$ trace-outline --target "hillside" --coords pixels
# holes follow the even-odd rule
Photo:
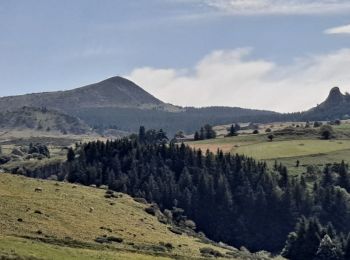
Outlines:
[[[0,174],[0,258],[4,257],[26,259],[176,259],[205,259],[199,250],[205,248],[211,248],[231,259],[263,259],[235,249],[226,249],[203,242],[204,240],[184,234],[180,235],[170,231],[168,225],[160,223],[155,216],[148,214],[144,210],[148,205],[136,202],[127,195],[119,193],[115,197],[109,198],[104,197],[106,190],[52,181],[37,180],[15,175]],[[108,238],[112,237],[120,242],[100,243],[95,241],[103,241],[104,236]],[[35,193],[36,187],[40,191]]]
[[[23,106],[36,107],[46,107],[52,109],[64,111],[68,111],[86,108],[111,107],[126,107],[151,108],[165,106],[163,102],[154,97],[132,82],[126,79],[119,77],[113,77],[97,83],[77,88],[72,90],[51,92],[38,93],[15,96],[4,97],[0,98],[0,110],[13,110]]]
[[[177,112],[172,112],[161,110],[149,110],[133,108],[92,108],[79,110],[76,115],[90,125],[101,125],[107,127],[112,125],[117,127],[122,130],[137,132],[141,125],[149,129],[162,129],[166,131],[170,137],[179,130],[183,130],[187,133],[192,133],[197,130],[202,126],[208,123],[214,125],[225,124],[235,122],[269,122],[280,119],[280,114],[274,112],[233,107],[213,107],[197,108],[189,107]]]
[[[302,120],[327,120],[344,119],[348,119],[350,116],[350,97],[348,93],[342,94],[338,86],[331,89],[329,94],[325,101],[313,108],[309,110],[302,113]]]
[[[90,131],[90,127],[76,117],[70,116],[53,110],[49,110],[45,108],[23,107],[16,110],[11,111],[7,111],[0,113],[0,128],[4,129],[17,130],[24,130],[29,129],[41,131],[48,133],[53,132],[57,132],[65,134],[85,134]]]
[[[171,135],[179,130],[183,130],[190,133],[207,123],[214,124],[219,124],[230,123],[233,121],[264,121],[279,120],[280,114],[269,111],[264,111],[234,107],[214,107],[196,108],[188,107],[184,108],[164,103],[150,94],[134,83],[121,77],[113,77],[97,83],[66,91],[48,92],[6,97],[0,98],[0,107],[1,111],[16,110],[24,106],[33,107],[43,107],[56,110],[79,117],[91,126],[97,126],[107,128],[111,127],[126,131],[136,132],[141,124],[149,128],[162,128]]]

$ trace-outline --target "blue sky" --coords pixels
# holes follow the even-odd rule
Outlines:
[[[342,0],[143,0],[0,0],[0,96],[46,91],[68,89],[99,81],[111,76],[119,75],[128,77],[162,100],[176,104],[200,106],[223,105],[270,109],[281,111],[296,111],[306,109],[322,101],[331,87],[337,85],[344,91],[350,91],[350,38],[350,2]]]

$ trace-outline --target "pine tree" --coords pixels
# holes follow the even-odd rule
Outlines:
[[[69,148],[68,151],[67,156],[67,160],[68,162],[72,162],[75,158],[75,153],[73,149],[71,148]]]
[[[333,178],[331,170],[331,168],[327,165],[324,170],[324,175],[323,173],[321,184],[322,182],[322,186],[326,188],[326,187],[330,187],[333,183]]]
[[[343,248],[344,254],[344,258],[345,260],[350,259],[350,234],[349,232],[347,239],[346,238],[344,249]]]
[[[194,140],[196,141],[200,140],[200,137],[198,132],[196,131],[194,135]]]
[[[229,130],[228,136],[232,136],[230,137],[235,136],[237,135],[237,131],[235,126],[232,124]]]
[[[350,189],[350,182],[348,173],[347,168],[344,161],[342,161],[339,167],[339,172],[338,185],[343,188],[347,190],[349,193]]]
[[[205,134],[203,126],[202,128],[201,126],[199,138],[200,140],[204,140],[205,138]]]
[[[145,143],[146,139],[146,131],[144,126],[140,126],[139,130],[138,139],[140,143]]]
[[[330,238],[327,233],[322,239],[318,248],[316,255],[315,260],[339,260],[340,258],[339,251],[336,246],[333,242],[331,238]]]

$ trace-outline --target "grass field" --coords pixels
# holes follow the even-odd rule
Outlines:
[[[97,249],[77,248],[67,247],[54,245],[37,241],[30,240],[12,236],[6,236],[0,235],[0,258],[3,259],[20,259],[74,259],[78,260],[93,259],[107,259],[105,260],[114,259],[137,260],[150,260],[154,259],[159,260],[169,260],[173,258],[153,255],[139,254],[135,252],[124,252],[120,250],[110,250],[95,248]]]
[[[232,151],[253,157],[257,159],[276,159],[292,157],[297,157],[326,155],[326,154],[350,149],[350,140],[289,140],[287,141],[282,141],[262,142],[260,143],[241,146],[235,149],[233,147]]]
[[[276,161],[283,163],[289,170],[293,174],[299,174],[306,171],[306,166],[311,165],[315,165],[322,168],[325,164],[344,161],[350,164],[350,124],[346,122],[338,126],[333,126],[336,135],[336,139],[328,140],[321,140],[319,135],[277,135],[272,142],[268,141],[266,133],[256,135],[244,133],[235,137],[225,137],[220,136],[215,139],[192,142],[187,142],[190,146],[204,150],[208,149],[215,153],[219,148],[225,152],[243,154],[261,160],[266,160],[270,166]],[[300,163],[300,167],[295,167],[297,159]]]
[[[202,259],[199,249],[205,247],[210,247],[224,254],[229,251],[240,255],[240,251],[226,249],[210,244],[206,244],[197,238],[184,234],[180,235],[170,232],[167,225],[160,223],[155,216],[147,214],[144,210],[147,205],[135,202],[132,198],[124,194],[119,198],[108,199],[104,198],[105,191],[101,189],[51,181],[38,180],[9,174],[0,174],[0,256],[15,257],[26,259],[172,259]],[[123,243],[101,244],[94,242],[95,238],[105,235],[118,237],[123,239]],[[159,250],[160,243],[171,243],[174,248],[170,250]],[[42,192],[34,192],[37,187],[42,188]],[[91,213],[90,207],[94,207]],[[242,259],[238,257],[230,259]]]

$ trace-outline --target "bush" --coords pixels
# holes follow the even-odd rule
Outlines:
[[[146,199],[142,198],[134,198],[134,202],[135,201],[142,204],[147,204],[147,203]]]
[[[194,230],[196,229],[196,225],[194,221],[190,220],[186,220],[185,223],[184,223],[186,227],[191,229]]]
[[[28,152],[30,154],[40,154],[46,157],[50,157],[50,153],[48,148],[47,146],[43,144],[38,143],[36,144],[30,144]]]
[[[328,140],[334,137],[334,133],[333,128],[329,125],[323,125],[320,130],[321,138],[325,140]]]
[[[170,243],[159,242],[160,245],[164,247],[168,250],[170,251],[174,249],[174,246]]]
[[[9,156],[5,155],[1,155],[0,158],[0,164],[4,164],[10,161],[11,159]]]
[[[257,130],[255,130],[251,133],[255,134],[259,134],[259,131]]]
[[[112,243],[105,237],[96,237],[94,241],[98,243],[102,243],[100,244],[105,243]]]
[[[154,205],[150,205],[152,206],[145,208],[145,212],[151,215],[156,216],[159,211],[159,210],[158,206]]]
[[[268,128],[264,131],[267,133],[268,133],[272,132],[271,128]]]
[[[322,122],[315,121],[313,127],[316,128],[322,126]]]
[[[203,256],[207,257],[209,256],[220,257],[224,257],[224,255],[220,252],[209,247],[204,247],[206,248],[200,248],[200,252]]]
[[[122,243],[123,241],[123,239],[119,237],[112,236],[108,236],[110,237],[107,237],[107,241],[119,243]]]
[[[171,226],[172,227],[168,227],[169,231],[170,231],[175,234],[182,235],[182,230],[179,229],[179,228]]]

